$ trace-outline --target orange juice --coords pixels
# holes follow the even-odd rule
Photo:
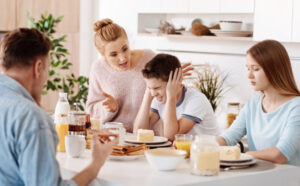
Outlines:
[[[187,140],[177,140],[179,141],[174,141],[174,145],[175,149],[181,150],[185,150],[187,152],[186,157],[187,159],[190,155],[190,151],[191,141]]]
[[[59,142],[57,147],[57,151],[61,152],[65,152],[65,136],[69,134],[68,133],[69,125],[64,123],[60,124],[56,124],[56,130],[59,138]]]

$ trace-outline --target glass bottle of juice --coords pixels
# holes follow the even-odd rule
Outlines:
[[[59,93],[59,99],[56,105],[55,112],[55,120],[56,130],[59,138],[59,142],[57,147],[57,151],[61,152],[65,152],[65,136],[68,135],[69,121],[68,117],[68,113],[70,110],[70,106],[67,97],[67,93]]]
[[[231,102],[232,103],[228,103],[227,110],[227,127],[230,127],[234,120],[235,120],[239,113],[240,108],[240,104],[239,103]]]

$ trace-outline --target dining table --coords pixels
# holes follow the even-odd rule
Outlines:
[[[190,168],[189,159],[185,159],[175,171],[161,171],[157,170],[149,164],[144,156],[142,156],[137,159],[112,160],[109,158],[102,167],[97,176],[89,185],[94,186],[98,185],[105,186],[134,185],[150,186],[151,185],[160,185],[164,186],[171,185],[180,185],[191,186],[195,185],[208,186],[223,186],[225,185],[236,186],[300,186],[300,167],[286,164],[277,164],[270,162],[257,159],[255,165],[245,168],[221,168],[217,176],[200,176],[191,174]],[[91,161],[91,150],[86,150],[80,157],[76,158],[68,157],[66,153],[62,152],[57,152],[57,157],[60,167],[61,174],[64,179],[70,179],[86,167]]]

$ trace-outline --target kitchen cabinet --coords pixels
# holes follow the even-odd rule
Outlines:
[[[16,0],[1,0],[0,3],[1,10],[0,13],[0,31],[8,31],[14,29],[16,26],[15,16],[16,12]]]
[[[143,13],[191,13],[195,14],[204,13],[253,13],[254,7],[254,0],[198,0],[143,0],[140,7],[138,12]]]
[[[254,0],[219,0],[220,8],[220,13],[253,13],[254,11]]]
[[[163,0],[145,0],[138,2],[139,4],[138,8],[138,12],[145,13],[164,13],[163,10],[162,5],[162,1],[165,1]]]
[[[255,0],[254,27],[254,40],[274,39],[280,41],[284,41],[288,42],[291,41],[293,19],[293,0]]]
[[[162,11],[166,13],[187,13],[189,8],[189,0],[161,0]]]
[[[189,13],[219,13],[219,0],[208,0],[210,1],[204,0],[190,0],[189,9]]]
[[[292,35],[292,41],[295,42],[300,42],[300,0],[294,0],[293,5],[293,18]]]

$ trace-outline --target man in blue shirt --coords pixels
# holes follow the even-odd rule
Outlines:
[[[32,186],[47,185],[86,185],[96,177],[105,160],[112,150],[113,146],[117,144],[118,139],[102,144],[98,140],[95,134],[93,137],[93,150],[91,163],[71,180],[62,180],[60,173],[58,162],[56,160],[56,148],[58,141],[58,137],[55,130],[53,122],[46,112],[41,109],[39,105],[41,98],[41,94],[44,84],[48,77],[48,72],[50,64],[49,56],[49,52],[51,48],[51,41],[36,29],[21,28],[12,31],[5,36],[1,42],[0,47],[0,129],[0,185],[28,185]]]

